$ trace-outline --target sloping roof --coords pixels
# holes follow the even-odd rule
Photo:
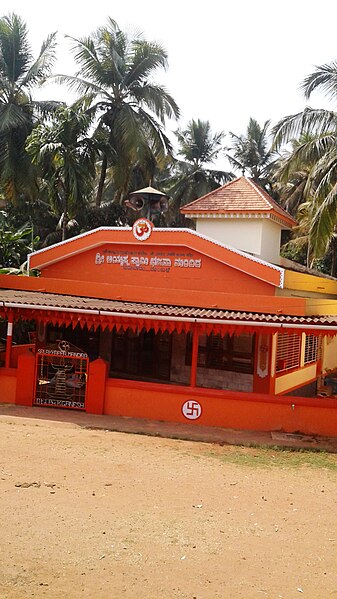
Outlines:
[[[255,214],[271,214],[279,219],[289,227],[291,227],[297,223],[287,212],[276,203],[266,191],[251,179],[243,177],[234,180],[181,208],[182,213],[188,215],[215,214],[232,215],[238,213]]]
[[[45,311],[50,314],[54,312],[82,314],[89,319],[93,316],[105,318],[134,318],[149,319],[155,321],[167,321],[191,323],[220,324],[232,326],[239,325],[247,325],[253,327],[272,327],[284,329],[292,328],[298,330],[319,329],[320,331],[333,329],[337,330],[337,315],[325,316],[293,316],[278,314],[272,314],[204,308],[200,307],[186,307],[175,305],[162,305],[99,299],[47,293],[1,289],[0,310],[12,308],[29,312],[31,317],[32,311]]]

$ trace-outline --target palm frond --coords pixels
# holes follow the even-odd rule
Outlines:
[[[306,133],[313,133],[316,135],[336,130],[337,126],[337,114],[336,112],[319,109],[314,109],[307,107],[301,112],[293,115],[287,116],[280,120],[275,126],[272,131],[274,135],[274,140],[273,145],[274,149],[279,149],[281,144],[286,143]]]
[[[31,126],[31,116],[24,108],[13,103],[5,105],[0,105],[0,135],[3,135],[15,129],[23,128],[27,133],[27,135],[30,130]]]
[[[32,58],[28,37],[26,25],[21,18],[14,13],[0,19],[0,44],[1,70],[9,81],[13,84],[20,80],[27,70]]]
[[[105,72],[104,68],[99,59],[98,50],[95,45],[94,40],[90,37],[79,39],[74,38],[70,36],[65,36],[73,41],[72,50],[75,60],[80,66],[80,71],[75,75],[77,76],[81,75],[82,78],[91,80],[93,84],[99,86],[101,83],[103,77],[104,79]]]
[[[185,129],[179,129],[175,132],[179,145],[179,153],[186,160],[196,165],[203,165],[214,162],[222,150],[222,142],[224,134],[220,132],[212,134],[211,127],[209,121],[204,121],[191,119]]]
[[[29,68],[27,72],[21,81],[21,87],[29,89],[39,83],[42,83],[50,73],[53,64],[56,58],[56,31],[48,36],[46,40],[43,43],[38,58]]]
[[[315,213],[312,222],[310,230],[311,245],[315,257],[321,257],[326,252],[331,239],[334,234],[336,220],[337,202],[337,184],[335,184],[329,193],[325,198]]]
[[[130,91],[135,100],[141,105],[146,107],[153,111],[156,116],[164,123],[166,117],[171,118],[179,118],[180,114],[179,108],[172,96],[167,91],[163,86],[156,85],[148,83],[146,83],[140,86],[133,85],[130,89]]]
[[[329,64],[324,64],[320,66],[317,66],[315,71],[305,78],[301,86],[302,89],[306,98],[309,99],[311,95],[317,88],[321,88],[325,95],[335,100],[337,96],[337,61],[333,61]]]
[[[138,85],[148,80],[148,78],[158,67],[165,68],[167,67],[167,54],[163,47],[158,44],[145,41],[146,40],[134,40],[132,46],[132,52],[129,65],[124,79],[121,86],[128,88],[136,84]]]
[[[93,100],[94,98],[101,102],[110,103],[113,101],[113,97],[106,89],[101,87],[90,81],[85,80],[75,76],[63,75],[58,74],[51,77],[57,83],[62,84],[66,84],[71,91],[75,91],[77,93],[82,97],[89,97]]]

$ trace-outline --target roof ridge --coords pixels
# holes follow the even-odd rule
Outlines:
[[[273,206],[271,202],[263,195],[262,190],[255,182],[252,178],[250,178],[244,177],[244,178],[253,188],[269,206],[272,210]],[[268,196],[270,195],[268,194],[267,194]]]
[[[289,213],[279,204],[278,203],[272,196],[257,183],[251,178],[246,178],[249,182],[263,198],[265,193],[270,199],[264,198],[269,204],[271,208],[275,209],[275,207],[282,213],[293,220],[294,220],[290,213]]]

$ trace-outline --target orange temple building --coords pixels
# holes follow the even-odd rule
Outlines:
[[[0,311],[6,325],[6,344],[0,356],[0,396],[2,402],[31,406],[48,406],[84,410],[88,412],[250,430],[297,432],[337,437],[337,403],[334,374],[337,369],[337,280],[327,276],[320,276],[279,257],[281,232],[292,228],[295,222],[265,191],[249,179],[241,177],[184,207],[181,212],[196,222],[196,230],[156,228],[145,218],[138,219],[133,227],[99,228],[33,253],[29,257],[29,267],[40,272],[38,277],[0,275]],[[17,327],[29,336],[24,343],[11,343]]]

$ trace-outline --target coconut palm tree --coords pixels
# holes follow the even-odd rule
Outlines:
[[[182,221],[179,212],[179,208],[189,202],[194,200],[219,187],[235,177],[230,172],[209,168],[224,151],[223,142],[224,132],[212,133],[210,122],[191,119],[185,129],[178,129],[175,133],[178,143],[178,154],[183,159],[173,162],[166,179],[161,182],[173,200],[172,212],[173,224],[178,224]]]
[[[44,112],[52,107],[51,103],[33,101],[32,92],[35,87],[43,82],[50,72],[55,56],[55,33],[50,35],[43,43],[38,57],[34,61],[28,39],[28,34],[26,25],[19,16],[12,14],[0,19],[0,185],[8,201],[15,202],[18,198],[19,194],[24,192],[30,197],[36,195],[36,180],[30,159],[25,149],[26,139],[32,130],[38,114]]]
[[[97,205],[101,204],[109,158],[111,164],[120,170],[120,161],[124,163],[125,174],[130,171],[130,165],[134,164],[144,155],[148,155],[149,151],[160,161],[171,151],[171,144],[164,132],[163,127],[166,118],[179,117],[179,110],[176,103],[163,86],[153,83],[152,78],[156,71],[167,67],[167,53],[159,44],[149,42],[139,37],[129,38],[118,26],[116,22],[109,18],[106,26],[100,28],[89,37],[80,39],[72,38],[74,54],[79,69],[75,76],[59,76],[58,81],[66,83],[75,91],[90,98],[99,118],[100,136],[104,131],[109,148],[109,155],[103,145],[101,156],[101,171],[96,200]],[[128,187],[125,180],[120,189]]]
[[[304,202],[308,201],[308,189],[310,174],[314,165],[313,161],[296,160],[297,152],[300,151],[304,144],[308,144],[313,138],[308,133],[304,133],[297,139],[290,140],[290,147],[283,150],[273,169],[273,187],[277,192],[281,203],[284,208],[296,218],[298,210]],[[309,185],[312,186],[312,181]]]
[[[32,158],[32,162],[40,167],[42,178],[46,187],[49,200],[54,208],[61,216],[62,240],[65,239],[69,222],[86,204],[92,193],[95,174],[95,161],[97,154],[97,149],[94,139],[89,135],[94,116],[94,111],[88,107],[86,99],[78,101],[69,107],[64,105],[59,107],[48,121],[36,126],[27,140],[27,152]]]
[[[314,257],[319,257],[325,254],[331,244],[335,247],[337,219],[337,115],[336,111],[306,107],[304,111],[284,118],[274,127],[274,141],[275,147],[280,147],[282,143],[287,143],[291,140],[302,137],[304,141],[296,146],[288,161],[288,168],[294,170],[301,168],[301,165],[310,165],[310,170],[304,190],[304,200],[312,203],[312,219],[309,233],[310,245]],[[330,97],[337,99],[337,63],[333,63],[319,67],[303,81],[302,88],[308,100],[314,90],[320,89]],[[334,257],[332,263],[337,262]]]
[[[231,132],[230,133],[232,140],[232,145],[227,156],[230,163],[233,168],[241,172],[242,175],[248,174],[252,178],[261,185],[267,187],[270,192],[271,170],[274,164],[276,156],[271,147],[271,142],[268,130],[270,123],[269,119],[261,126],[254,118],[250,118],[245,134],[237,135]]]

